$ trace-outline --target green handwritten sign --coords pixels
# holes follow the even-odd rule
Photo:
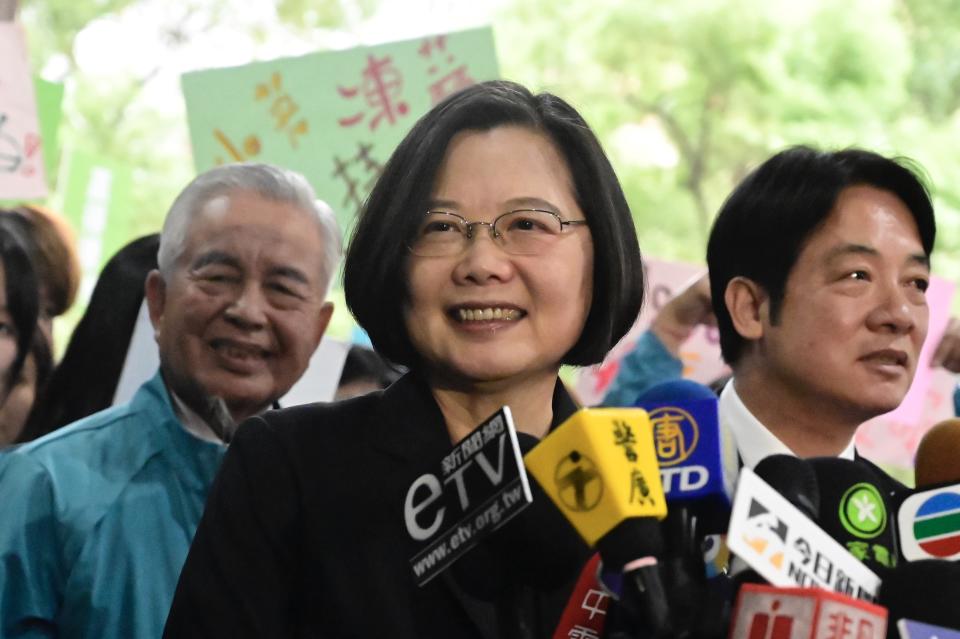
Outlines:
[[[332,205],[345,232],[348,228],[390,154],[418,117],[446,96],[469,85],[499,77],[492,32],[489,27],[380,45],[255,63],[240,67],[185,73],[182,80],[196,169],[200,172],[220,164],[241,161],[264,161],[301,171],[311,182],[320,198]]]

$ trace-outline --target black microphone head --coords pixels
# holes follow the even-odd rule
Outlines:
[[[872,570],[894,567],[899,552],[895,529],[895,514],[882,477],[870,467],[860,462],[834,457],[820,457],[806,460],[816,475],[820,489],[820,515],[817,520],[821,528]]]
[[[620,571],[624,565],[634,560],[649,557],[660,559],[664,553],[664,543],[658,520],[651,517],[634,517],[623,520],[597,541],[596,548],[599,552],[603,561],[605,569]]]
[[[960,628],[960,606],[956,605],[960,586],[960,564],[942,560],[927,559],[902,563],[894,569],[881,572],[882,580],[878,595],[878,604],[888,609],[890,625],[894,626],[899,619],[909,619],[946,628]]]
[[[791,455],[778,454],[769,456],[761,460],[753,470],[756,474],[811,519],[817,521],[821,507],[820,490],[816,474],[806,461]]]

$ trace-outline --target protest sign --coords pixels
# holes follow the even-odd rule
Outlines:
[[[498,77],[492,30],[488,27],[441,35],[432,35],[417,39],[267,61],[231,68],[199,71],[183,75],[182,81],[196,169],[199,173],[220,164],[243,161],[265,161],[300,171],[309,179],[320,198],[328,202],[336,212],[342,229],[346,231],[396,145],[420,116],[447,95],[475,83]]]
[[[29,67],[25,37],[21,25],[11,22],[0,22],[0,105],[0,199],[35,199],[47,197],[47,185],[33,83]]]

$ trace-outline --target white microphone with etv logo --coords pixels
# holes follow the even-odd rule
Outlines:
[[[410,561],[417,585],[423,586],[478,543],[530,505],[533,499],[510,409],[506,406],[483,422],[450,450],[433,472],[424,473],[414,480],[407,491],[404,506],[404,521],[407,532],[420,547]]]
[[[876,601],[881,579],[748,467],[743,467],[740,472],[727,538],[728,548],[773,586],[784,587],[793,586],[816,587],[871,601]]]

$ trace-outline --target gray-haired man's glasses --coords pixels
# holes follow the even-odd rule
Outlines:
[[[562,220],[559,215],[551,211],[536,209],[519,209],[502,214],[491,222],[470,222],[456,213],[440,210],[427,211],[416,233],[408,245],[413,254],[425,257],[434,257],[458,255],[465,250],[473,236],[475,226],[486,226],[493,241],[507,253],[515,255],[536,255],[547,251],[553,243],[562,237],[565,225],[587,225],[587,220]]]

